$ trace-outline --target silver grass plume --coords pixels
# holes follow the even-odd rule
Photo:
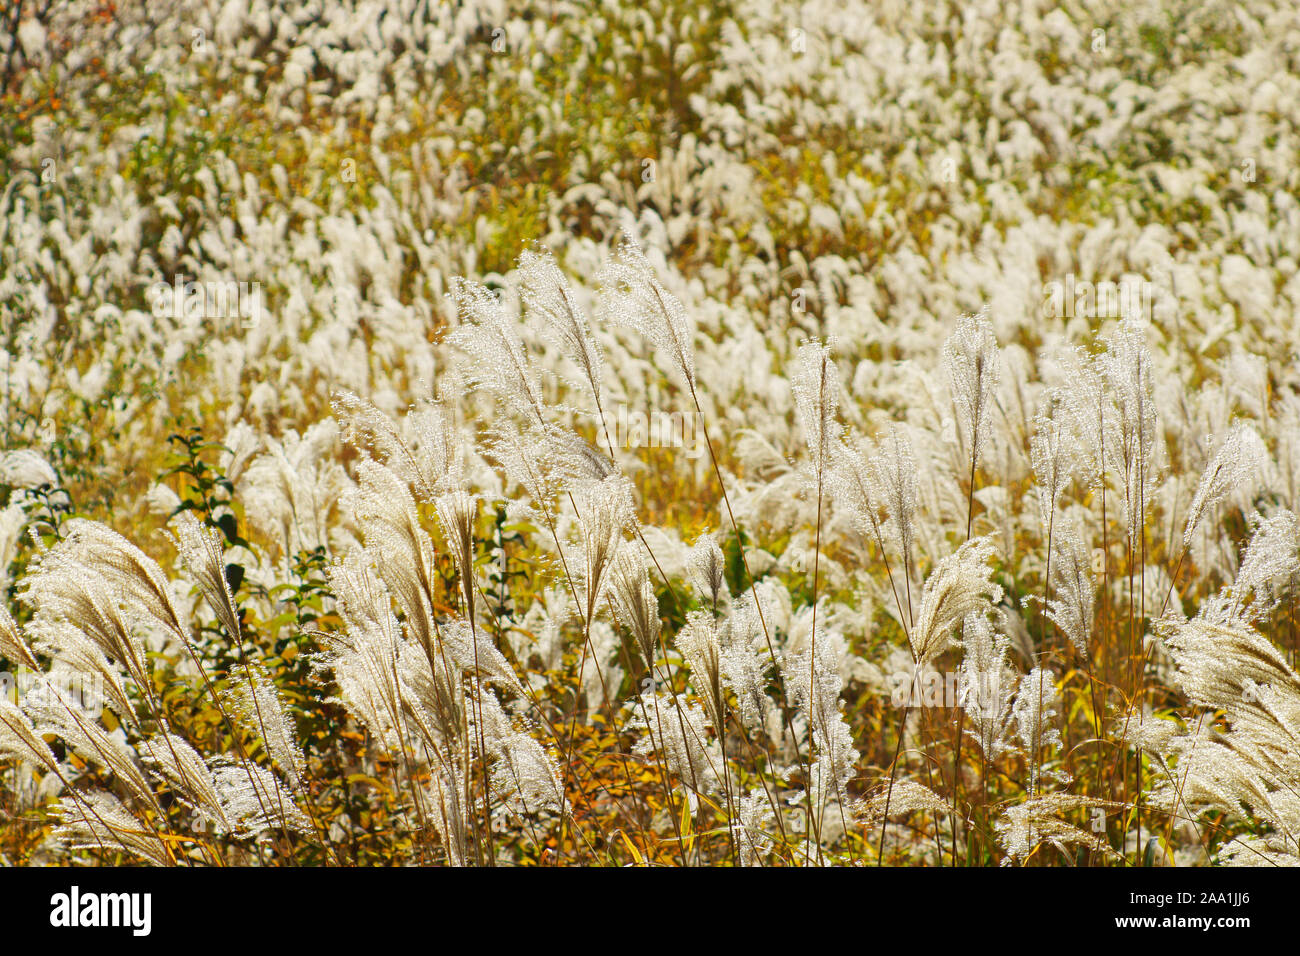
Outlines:
[[[457,277],[453,282],[453,294],[466,321],[451,333],[449,340],[469,357],[467,376],[471,383],[494,393],[530,424],[545,425],[545,405],[539,383],[518,330],[518,324],[492,292],[477,284]]]
[[[29,697],[25,702],[40,735],[55,734],[81,758],[112,773],[127,787],[136,798],[158,810],[158,804],[147,776],[140,764],[136,753],[130,746],[122,729],[110,733],[51,683],[44,688],[46,692],[34,701]]]
[[[0,601],[0,656],[19,666],[38,672],[42,669],[30,646],[25,639],[20,628],[10,614],[3,601]]]
[[[458,571],[464,605],[470,664],[476,677],[480,670],[490,666],[480,653],[475,613],[474,532],[478,514],[479,498],[459,489],[436,498],[434,505],[446,544]],[[496,697],[483,693],[477,678],[474,683],[474,692],[468,700],[474,706],[466,711],[477,734],[478,752],[482,774],[483,796],[485,804],[490,800],[488,773],[488,734],[484,722],[485,698],[495,704]],[[444,647],[454,639],[454,631],[450,626],[439,628]],[[467,753],[465,774],[467,795],[469,801],[470,757]],[[429,667],[436,672],[437,666],[431,658]],[[465,809],[472,812],[472,805]]]
[[[846,511],[855,530],[865,539],[883,546],[882,525],[879,515],[880,505],[877,499],[869,462],[872,451],[871,442],[860,436],[853,435],[836,444],[832,452],[832,467],[829,473],[832,500],[838,507]]]
[[[433,492],[422,470],[393,421],[368,400],[345,390],[340,390],[331,397],[333,413],[340,423],[345,440],[355,448],[371,453],[406,480],[419,486],[422,494],[428,496]]]
[[[1140,745],[1155,755],[1166,777],[1151,793],[1153,804],[1191,816],[1215,808],[1234,820],[1253,821],[1251,829],[1261,836],[1242,834],[1220,849],[1217,861],[1230,865],[1300,865],[1300,801],[1293,784],[1300,772],[1294,728],[1300,719],[1300,700],[1291,689],[1276,685],[1257,685],[1252,681],[1245,684],[1248,696],[1273,718],[1253,724],[1231,717],[1228,732],[1199,724],[1188,734],[1171,733],[1167,721],[1148,721],[1143,730],[1162,724],[1162,733],[1135,734]]]
[[[386,467],[367,459],[357,463],[359,486],[349,499],[354,513],[362,529],[366,550],[370,554],[379,574],[405,616],[407,627],[423,648],[431,649],[433,645],[433,583],[437,576],[433,566],[432,544],[420,524],[414,500],[407,485]]]
[[[941,813],[948,813],[951,809],[947,801],[923,785],[911,780],[897,780],[888,792],[883,790],[869,799],[861,809],[860,817],[869,824],[884,822],[887,809],[890,817],[901,816],[916,812]]]
[[[676,643],[690,667],[694,686],[704,704],[710,720],[719,736],[725,733],[727,705],[723,688],[720,655],[721,651],[717,622],[710,613],[693,611],[688,613],[686,622],[676,636]]]
[[[649,756],[657,751],[663,759],[667,769],[685,785],[693,803],[695,794],[706,794],[716,791],[721,785],[721,756],[716,744],[710,741],[704,716],[700,706],[679,695],[661,696],[650,691],[642,695],[640,709],[647,719],[636,717],[628,723],[631,728],[644,728],[647,732],[634,747],[633,753]]]
[[[524,690],[517,676],[503,654],[496,648],[490,635],[481,629],[471,627],[465,621],[454,619],[440,625],[440,636],[450,658],[463,672],[472,673],[477,669],[482,676],[511,690],[520,697],[524,696]]]
[[[782,674],[793,701],[811,729],[817,760],[813,762],[809,790],[810,799],[819,818],[827,804],[837,803],[847,819],[856,809],[846,790],[859,756],[853,743],[851,731],[842,713],[840,695],[843,685],[838,666],[838,656],[819,614],[806,651],[782,661]]]
[[[839,506],[846,509],[857,532],[866,540],[874,540],[883,553],[887,533],[901,561],[904,580],[902,594],[894,579],[893,568],[889,569],[890,586],[901,615],[906,617],[905,629],[912,624],[911,571],[914,562],[915,512],[917,501],[917,467],[911,443],[904,426],[892,422],[884,431],[877,446],[858,436],[837,444],[833,452],[831,478],[833,498]],[[883,507],[886,517],[882,522],[879,513]]]
[[[1245,609],[1245,616],[1254,621],[1258,621],[1272,611],[1278,601],[1277,593],[1283,582],[1290,584],[1292,578],[1300,569],[1300,520],[1290,511],[1283,509],[1267,519],[1256,514],[1252,516],[1252,537],[1243,554],[1236,578],[1231,589],[1234,609],[1240,609],[1247,595],[1252,595],[1252,601]]]
[[[261,738],[270,757],[295,788],[301,783],[305,769],[305,761],[296,739],[296,731],[292,719],[286,714],[278,691],[268,678],[257,670],[249,668],[247,683],[239,685],[230,692],[232,710],[250,731]]]
[[[171,522],[176,531],[173,541],[185,566],[195,580],[201,592],[234,643],[239,645],[242,641],[237,609],[225,575],[224,550],[213,529],[204,527],[190,511],[182,511]]]
[[[550,445],[549,454],[559,473],[563,475],[575,486],[604,481],[619,474],[619,470],[613,461],[575,432],[561,426],[551,424],[544,430],[544,440]]]
[[[1250,425],[1239,422],[1233,426],[1201,476],[1188,513],[1183,535],[1184,546],[1189,545],[1196,528],[1209,510],[1230,494],[1253,480],[1263,469],[1268,460],[1268,452],[1255,429]]]
[[[947,649],[952,632],[968,614],[990,610],[1002,597],[1002,588],[990,580],[993,568],[987,562],[994,553],[994,546],[988,538],[980,537],[966,542],[955,552],[939,561],[926,579],[916,622],[910,633],[913,655],[918,666],[923,666]]]
[[[963,659],[958,672],[958,699],[971,724],[965,731],[977,743],[986,759],[992,761],[1015,749],[1009,738],[1012,722],[1012,710],[1020,677],[1009,664],[1010,637],[995,629],[986,614],[972,613],[966,616],[963,628]]]
[[[269,830],[280,829],[302,833],[311,830],[310,820],[292,801],[291,796],[270,771],[260,765],[249,763],[241,767],[218,762],[212,768],[214,785],[221,799],[223,815],[233,825],[232,834],[241,839],[253,836]]]
[[[167,781],[186,803],[200,813],[224,834],[233,828],[227,818],[213,775],[201,755],[179,736],[171,734],[145,740],[144,745],[149,759]]]
[[[1034,421],[1035,428],[1030,440],[1031,463],[1035,479],[1041,526],[1046,531],[1050,526],[1057,507],[1072,478],[1078,456],[1074,443],[1075,437],[1060,416],[1061,401],[1058,394],[1049,394],[1046,408],[1036,415]]]
[[[896,545],[902,560],[910,594],[910,580],[914,563],[915,516],[918,498],[918,468],[912,443],[906,425],[892,421],[884,430],[877,443],[877,453],[871,457],[871,476],[877,490],[877,496],[883,505],[896,538]]]
[[[316,634],[325,646],[324,663],[332,670],[346,707],[390,750],[399,750],[402,736],[403,689],[400,682],[397,664],[399,652],[398,624],[392,610],[390,594],[361,553],[357,551],[330,569],[328,575],[345,628],[342,633]]]
[[[9,757],[41,767],[50,772],[58,773],[58,764],[53,752],[33,725],[29,717],[5,696],[0,696],[0,757]]]
[[[410,448],[410,454],[419,470],[420,481],[418,487],[427,488],[426,497],[430,497],[442,491],[461,487],[465,478],[465,442],[448,409],[439,402],[423,400],[407,413],[407,425],[413,437],[414,446]]]
[[[491,767],[492,790],[502,802],[506,811],[521,817],[535,816],[542,813],[559,813],[565,803],[557,762],[537,740],[525,733],[515,731],[502,738],[498,746],[499,759]]]
[[[500,463],[507,480],[522,489],[529,499],[532,509],[540,509],[544,515],[552,515],[556,507],[555,502],[564,492],[568,475],[559,467],[552,443],[546,439],[546,433],[540,429],[522,429],[510,422],[503,422],[494,426],[489,433],[487,444],[488,453]]]
[[[614,462],[573,431],[553,423],[521,429],[510,422],[496,424],[489,432],[488,450],[500,462],[508,479],[524,489],[537,507],[548,513],[554,512],[553,501],[565,491],[594,482],[598,483],[619,473]]]
[[[249,464],[239,485],[240,498],[245,503],[245,516],[250,526],[276,540],[287,563],[297,550],[328,546],[327,518],[351,483],[342,466],[330,456],[339,433],[339,424],[329,417],[308,428],[301,438],[293,431],[287,433],[283,441],[266,439],[267,450]]]
[[[1114,861],[1121,862],[1122,858],[1106,841],[1062,819],[1059,814],[1070,811],[1100,809],[1122,809],[1119,804],[1078,795],[1054,793],[1032,798],[1009,808],[995,825],[999,840],[1008,853],[1003,865],[1028,859],[1034,849],[1045,842],[1064,851],[1075,846],[1098,850]]]
[[[1285,392],[1275,397],[1271,418],[1276,430],[1276,457],[1280,487],[1288,501],[1300,500],[1300,394]]]
[[[735,802],[737,820],[732,821],[732,831],[736,840],[742,866],[759,866],[773,847],[773,840],[768,834],[775,821],[770,798],[761,788],[737,797]]]
[[[1300,866],[1300,856],[1291,851],[1287,845],[1289,837],[1285,834],[1273,835],[1262,838],[1253,838],[1243,834],[1239,834],[1222,847],[1218,855],[1219,863],[1230,866]]]
[[[475,676],[467,686],[467,695],[475,699],[475,712],[471,714],[471,729],[475,729],[481,724],[488,747],[487,752],[490,756],[496,746],[516,731],[497,694],[491,691],[487,681]]]
[[[763,728],[774,705],[766,692],[766,674],[770,662],[762,635],[762,625],[753,594],[747,593],[733,606],[731,614],[723,623],[721,629],[721,668],[723,680],[736,696],[740,718],[745,727],[755,731]],[[773,620],[774,610],[764,604],[764,620]],[[767,592],[759,590],[760,600]],[[762,644],[763,650],[755,650]]]
[[[841,428],[836,418],[840,386],[838,372],[827,345],[809,341],[798,348],[790,378],[791,388],[804,439],[809,451],[812,475],[807,491],[816,501],[817,517],[815,550],[820,548],[822,514],[826,475],[833,451],[840,446]],[[828,776],[838,799],[843,797],[838,756],[826,748],[840,743],[834,737],[823,689],[816,685],[824,683],[825,663],[817,661],[821,633],[817,616],[820,603],[814,594],[812,625],[807,657],[807,683],[803,701],[812,728],[818,759],[814,763],[810,751],[808,794],[819,819],[826,803],[824,789]],[[796,675],[794,697],[800,698]],[[792,674],[785,677],[788,688]],[[839,799],[842,814],[845,801]],[[820,559],[815,551],[814,563]]]
[[[1154,471],[1158,430],[1158,416],[1154,398],[1150,352],[1146,345],[1143,327],[1134,318],[1124,318],[1107,342],[1107,351],[1096,358],[1114,404],[1105,423],[1105,457],[1109,471],[1123,481],[1123,494],[1117,497],[1117,503],[1126,526],[1129,546],[1135,550],[1142,534],[1146,510],[1155,492]]]
[[[1216,807],[1232,815],[1239,815],[1244,804],[1267,809],[1268,800],[1259,775],[1260,770],[1249,753],[1249,746],[1241,748],[1227,735],[1199,720],[1187,733],[1179,733],[1177,722],[1170,720],[1148,719],[1140,723],[1131,723],[1127,732],[1127,742],[1147,753],[1160,774],[1153,777],[1147,799],[1151,806],[1184,817],[1183,826],[1196,831],[1190,819],[1209,807]],[[1220,861],[1227,862],[1223,856],[1232,852],[1226,845],[1220,853]]]
[[[838,408],[840,385],[839,374],[827,345],[809,341],[798,348],[790,376],[790,383],[796,409],[810,457],[813,470],[820,480],[826,471],[830,457],[839,440],[841,430],[836,418]]]
[[[603,360],[601,351],[592,332],[586,316],[577,302],[569,282],[548,251],[529,251],[520,256],[518,270],[521,293],[530,314],[540,319],[541,330],[581,372],[585,383],[598,407],[601,401]]]
[[[92,675],[100,680],[106,702],[110,704],[119,720],[138,728],[136,705],[131,701],[120,671],[82,629],[65,621],[47,621],[38,616],[32,623],[35,639],[35,649],[78,675]]]
[[[1288,727],[1269,707],[1261,687],[1300,703],[1300,681],[1281,652],[1253,628],[1249,619],[1233,601],[1221,594],[1206,601],[1194,619],[1166,624],[1165,643],[1174,659],[1178,684],[1195,705],[1224,711],[1233,727],[1262,735],[1274,734],[1279,726]],[[1289,728],[1284,735],[1287,739],[1295,739]]]
[[[61,800],[57,812],[62,824],[54,831],[54,839],[72,849],[99,849],[106,846],[114,846],[133,857],[158,866],[168,866],[172,861],[163,841],[127,810],[115,796],[104,791],[92,791],[76,798],[66,797]],[[87,815],[82,803],[92,811]]]
[[[457,490],[441,496],[435,500],[434,506],[447,547],[459,574],[462,598],[468,619],[473,621],[475,605],[474,531],[477,520],[479,499],[463,490]]]
[[[449,863],[453,866],[466,866],[468,859],[468,848],[471,842],[470,828],[459,784],[454,778],[441,772],[435,772],[432,776],[426,801],[432,808],[432,821],[448,854]]]
[[[1058,531],[1053,541],[1053,592],[1046,609],[1047,616],[1068,638],[1081,656],[1087,657],[1092,638],[1095,597],[1095,585],[1091,562],[1091,553],[1078,529],[1067,529]]]
[[[394,729],[389,738],[391,750],[400,751],[404,745],[407,727],[423,739],[434,761],[443,765],[457,761],[462,741],[461,736],[468,724],[464,686],[464,669],[442,648],[431,658],[411,642],[403,642],[398,650],[399,657],[393,677],[397,703],[392,725]]]
[[[975,315],[961,317],[943,347],[943,360],[964,445],[972,461],[977,458],[989,435],[988,419],[995,397],[1000,375],[1000,362],[997,341],[985,310]]]
[[[718,613],[719,605],[725,607],[729,601],[729,593],[725,575],[725,559],[720,548],[712,535],[703,534],[689,551],[688,566],[694,584],[701,596],[707,597],[714,614]]]
[[[40,556],[35,567],[24,578],[20,598],[37,609],[31,628],[40,638],[62,623],[76,629],[93,643],[102,655],[116,662],[144,692],[150,688],[143,641],[133,623],[124,616],[121,591],[113,588],[111,578],[107,579],[81,563],[60,544]]]
[[[588,632],[609,583],[609,572],[619,551],[624,532],[632,526],[634,521],[629,488],[625,480],[620,478],[612,478],[590,486],[574,497],[578,507],[578,520],[582,541],[583,565],[582,569],[583,605],[582,610]]]
[[[406,755],[413,727],[438,758],[442,749],[457,749],[464,722],[461,673],[441,647],[423,646],[419,639],[402,641],[387,589],[360,553],[354,553],[329,571],[346,631],[338,634],[315,634],[327,649],[322,664],[331,670],[340,689],[342,702],[390,752]]]
[[[672,367],[689,391],[695,392],[694,328],[681,302],[662,285],[636,239],[630,234],[625,234],[621,243],[599,276],[605,306],[614,322],[631,329],[647,339],[668,356]]]
[[[631,543],[623,542],[610,570],[610,582],[608,597],[615,619],[632,637],[649,673],[653,673],[661,628],[657,600],[644,563]]]
[[[1012,714],[1017,736],[1029,757],[1030,770],[1028,790],[1031,795],[1039,793],[1041,779],[1048,775],[1043,766],[1042,753],[1062,742],[1053,721],[1057,713],[1054,706],[1058,697],[1055,674],[1052,670],[1036,667],[1021,678]]]
[[[184,640],[186,628],[174,603],[168,580],[157,563],[125,538],[98,522],[77,518],[63,523],[64,537],[50,552],[60,551],[95,575],[99,575],[110,588],[131,598],[133,607],[140,609],[180,640]]]
[[[518,485],[528,497],[514,499],[506,507],[511,516],[539,520],[558,538],[558,517],[561,499],[568,492],[580,497],[586,489],[612,478],[618,473],[610,461],[573,432],[555,426],[523,430],[507,422],[492,428],[488,442],[489,454],[501,464],[508,481]]]
[[[328,568],[327,573],[331,588],[336,597],[338,611],[345,625],[344,631],[327,633],[326,637],[332,642],[349,651],[356,651],[363,643],[374,641],[379,634],[390,644],[396,644],[396,620],[393,615],[389,593],[370,562],[370,555],[363,549],[354,549],[345,555],[342,560]],[[312,632],[318,636],[323,632]]]
[[[58,476],[52,467],[38,451],[27,448],[0,452],[0,483],[16,489],[34,489],[44,484],[57,486],[59,482]]]
[[[410,411],[407,417],[408,428],[414,433],[416,443],[414,447],[403,438],[394,422],[370,402],[347,391],[339,391],[333,396],[332,403],[335,416],[342,424],[346,438],[354,447],[369,451],[415,489],[421,498],[430,499],[445,489],[458,486],[463,474],[463,459],[457,434],[446,411],[436,402],[422,402]]]
[[[1083,349],[1077,347],[1058,350],[1054,356],[1054,362],[1059,368],[1060,385],[1054,388],[1051,394],[1069,425],[1075,457],[1073,464],[1074,476],[1083,487],[1093,487],[1103,477],[1102,468],[1107,401],[1104,391],[1104,383],[1097,366]],[[1052,416],[1059,422],[1060,417]]]
[[[1011,343],[1002,351],[1002,372],[999,390],[994,397],[996,407],[1000,414],[1001,424],[1000,432],[1005,438],[1003,451],[1004,461],[1010,457],[1008,453],[1014,448],[1017,453],[1030,434],[1033,408],[1038,396],[1037,368],[1035,360],[1024,347],[1016,343]],[[1014,473],[1009,464],[1003,474],[1008,481]]]

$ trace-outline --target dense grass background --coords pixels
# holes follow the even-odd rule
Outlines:
[[[1300,448],[1296,12],[1287,2],[720,4],[319,2],[7,3],[0,11],[0,417],[0,586],[15,625],[48,639],[58,584],[34,576],[44,549],[73,553],[84,517],[122,534],[163,567],[182,626],[129,618],[148,656],[147,688],[128,684],[133,717],[108,711],[96,725],[120,737],[157,799],[132,792],[109,760],[47,728],[59,772],[6,762],[0,849],[9,863],[127,861],[111,834],[56,833],[67,788],[116,794],[157,842],[154,862],[869,863],[1183,864],[1294,858],[1292,767],[1264,743],[1259,767],[1217,766],[1191,785],[1193,757],[1165,738],[1251,725],[1190,678],[1162,641],[1241,580],[1241,552],[1258,524],[1293,507]],[[324,655],[330,636],[350,633],[333,574],[368,539],[356,501],[362,460],[382,453],[331,406],[342,390],[362,397],[421,448],[413,407],[436,395],[464,446],[466,484],[477,496],[470,562],[458,561],[446,523],[414,484],[416,515],[432,546],[431,616],[479,627],[523,683],[504,713],[557,766],[561,806],[534,819],[501,790],[465,814],[471,831],[457,852],[426,814],[432,762],[388,745],[340,689]],[[525,344],[550,420],[590,442],[631,484],[637,535],[646,538],[663,654],[646,669],[608,607],[582,620],[583,575],[564,566],[565,546],[590,554],[589,514],[574,478],[552,534],[486,440],[489,428],[520,419],[448,333],[492,324],[449,294],[458,275],[495,292]],[[971,536],[997,544],[985,564],[1003,596],[985,604],[1018,675],[1043,674],[1059,700],[1019,751],[983,760],[961,707],[897,707],[895,676],[916,664],[895,573],[917,589]],[[1133,522],[1121,518],[1122,467],[1095,485],[1074,466],[1059,505],[1079,527],[1097,591],[1090,646],[1080,653],[1043,609],[1053,585],[1032,439],[1081,380],[1060,349],[1080,345],[1122,410],[1124,372],[1104,373],[1117,342],[1133,344],[1139,394],[1159,412],[1142,453],[1154,493]],[[763,682],[781,720],[703,736],[732,763],[719,788],[693,786],[643,742],[646,679],[667,699],[707,703],[697,660],[675,643],[694,612],[728,617],[758,581],[775,614]],[[901,572],[892,538],[858,533],[852,507],[820,484],[791,386],[806,338],[830,340],[838,424],[876,441],[899,421],[917,447],[916,565]],[[605,356],[605,410],[678,412],[709,429],[710,454],[610,446],[572,355],[515,320],[535,316],[516,263],[533,242],[553,253]],[[217,835],[152,758],[165,725],[204,755],[278,772],[305,825],[290,833],[284,808],[250,810],[260,834]],[[613,321],[619,303],[598,278],[623,230],[640,238],[656,283],[689,314],[698,389],[685,387],[671,360]],[[944,349],[960,318],[985,308],[999,371],[987,419],[966,419]],[[1153,307],[1131,341],[1117,314],[1047,312],[1044,289],[1067,280],[1148,282]],[[858,808],[810,840],[806,757],[841,720],[854,754],[840,805]],[[258,283],[261,317],[159,315],[149,289],[184,280]],[[260,716],[239,723],[221,695],[238,693],[250,659],[272,684],[306,763],[292,787]],[[238,632],[201,598],[195,570],[162,533],[184,511],[217,536]],[[786,670],[821,627],[832,650],[836,716],[804,716]],[[1234,477],[1185,542],[1188,508],[1235,423],[1253,427],[1263,452],[1233,456]],[[1292,668],[1297,640],[1288,574],[1277,572],[1251,626]],[[715,539],[730,600],[719,613],[691,570],[701,534]],[[465,741],[464,797],[506,759]],[[482,703],[475,664],[459,674],[470,712]],[[89,547],[73,562],[92,577],[108,558]],[[38,663],[53,674],[67,663],[47,639]],[[970,424],[979,420],[989,443],[972,463]],[[954,674],[964,655],[951,647],[931,663]]]

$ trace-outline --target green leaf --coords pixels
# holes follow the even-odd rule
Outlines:
[[[240,541],[237,526],[237,520],[233,513],[227,512],[216,519],[216,523],[225,536],[228,543],[232,546],[237,545]]]

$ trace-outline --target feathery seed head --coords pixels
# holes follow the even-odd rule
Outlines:
[[[722,688],[721,653],[717,621],[712,615],[704,612],[693,611],[688,614],[686,622],[677,635],[676,643],[691,667],[693,683],[703,702],[713,725],[720,735],[725,727],[726,701]]]
[[[1247,423],[1237,423],[1232,428],[1202,475],[1188,512],[1183,537],[1184,546],[1189,545],[1197,526],[1209,510],[1234,491],[1253,482],[1268,462],[1268,453],[1257,431]]]
[[[989,437],[989,419],[1001,372],[998,346],[986,309],[975,315],[963,316],[943,347],[944,364],[963,441],[972,459],[976,458]]]
[[[16,664],[38,672],[41,668],[35,656],[23,635],[21,630],[10,614],[3,601],[0,601],[0,656],[5,658]]]
[[[1087,657],[1092,638],[1095,595],[1095,585],[1091,562],[1091,553],[1078,529],[1066,529],[1058,532],[1053,541],[1053,593],[1046,610],[1047,617],[1062,630],[1081,656]]]
[[[190,511],[182,511],[170,522],[177,533],[172,539],[187,569],[195,579],[201,592],[232,640],[237,642],[242,640],[238,612],[225,573],[224,551],[220,539],[211,528],[204,527]]]
[[[479,498],[462,490],[440,496],[435,502],[435,508],[447,547],[456,565],[460,580],[467,616],[472,617],[475,603],[474,548],[474,532],[478,514]]]
[[[1254,596],[1246,612],[1248,618],[1256,621],[1267,615],[1278,602],[1277,592],[1285,584],[1289,585],[1293,576],[1300,570],[1300,521],[1294,513],[1284,509],[1267,519],[1256,514],[1252,516],[1253,535],[1244,552],[1236,578],[1231,589],[1235,606],[1239,607],[1248,593]]]
[[[838,443],[841,430],[836,418],[838,408],[840,384],[838,370],[831,356],[829,345],[816,342],[807,342],[798,349],[790,378],[791,387],[797,411],[814,470],[819,476],[824,472],[833,449]]]
[[[660,281],[644,254],[637,239],[629,233],[623,239],[599,277],[604,296],[604,305],[615,323],[625,326],[649,340],[668,357],[670,367],[689,391],[695,392],[695,372],[694,329],[683,305]]]
[[[601,399],[602,354],[589,325],[587,318],[577,301],[571,286],[548,251],[536,252],[529,250],[520,257],[518,272],[522,295],[530,313],[540,321],[541,330],[581,372],[584,382],[598,405]]]
[[[480,285],[457,278],[453,284],[453,294],[466,321],[449,335],[449,340],[471,359],[466,374],[472,384],[493,392],[527,423],[538,425],[545,424],[545,404],[537,378],[520,335],[518,324],[492,292]]]
[[[703,534],[691,549],[688,561],[693,583],[700,594],[708,599],[716,616],[720,603],[725,606],[729,599],[729,591],[725,576],[725,558],[713,535]]]
[[[237,685],[231,693],[232,710],[249,730],[262,739],[267,752],[280,770],[296,788],[301,781],[305,770],[305,761],[296,739],[296,731],[292,719],[285,712],[278,690],[265,675],[256,669],[251,668],[246,671],[246,681]]]
[[[582,583],[584,590],[584,615],[589,630],[609,582],[609,572],[619,551],[624,532],[634,526],[635,519],[631,506],[630,489],[625,479],[611,478],[602,482],[592,484],[575,495],[578,512],[577,516],[582,540],[583,563]]]
[[[993,569],[987,562],[994,553],[994,545],[988,538],[973,538],[936,564],[926,580],[915,625],[911,631],[912,650],[918,666],[922,666],[943,652],[949,645],[952,631],[968,614],[989,611],[1002,597],[1002,588],[990,580]]]
[[[648,672],[653,673],[661,627],[656,597],[645,565],[630,542],[624,542],[620,546],[610,573],[609,602],[616,620],[632,637]]]

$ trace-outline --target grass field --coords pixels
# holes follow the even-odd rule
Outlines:
[[[841,2],[286,0],[0,0],[0,863],[105,865],[1203,866],[1300,864],[1300,683],[1295,595],[1300,562],[1300,9],[1288,0]]]

